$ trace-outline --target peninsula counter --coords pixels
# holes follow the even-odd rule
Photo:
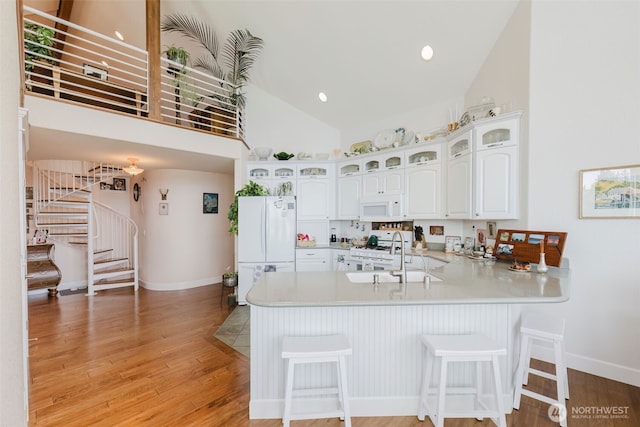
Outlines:
[[[517,329],[523,305],[541,303],[561,303],[569,299],[570,275],[567,269],[550,268],[546,274],[509,271],[509,264],[477,261],[451,255],[428,253],[446,264],[430,271],[435,279],[428,285],[421,282],[410,282],[404,286],[396,283],[352,283],[344,272],[298,272],[265,274],[246,295],[251,307],[250,319],[251,343],[251,386],[250,419],[282,418],[284,390],[284,363],[280,356],[281,338],[286,335],[312,335],[345,334],[351,342],[353,354],[348,360],[348,379],[352,416],[396,416],[416,414],[422,367],[422,349],[419,338],[423,334],[446,334],[483,333],[506,347],[508,356],[501,362],[505,407],[510,409],[513,390],[512,376],[517,358]],[[305,366],[296,375],[297,387],[332,383],[335,374],[327,367]],[[465,385],[471,381],[472,369],[461,366],[450,370],[450,384]]]

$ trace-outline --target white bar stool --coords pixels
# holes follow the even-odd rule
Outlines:
[[[513,408],[518,410],[522,394],[549,404],[558,406],[560,426],[566,427],[566,412],[565,399],[569,398],[568,378],[563,339],[565,320],[532,313],[524,315],[520,329],[521,341],[520,356],[515,378],[515,391]],[[531,351],[532,344],[536,341],[549,342],[553,344],[554,352],[555,375],[535,369],[530,367]],[[556,381],[557,395],[557,400],[523,388],[528,382],[529,373],[548,379]]]
[[[330,336],[284,337],[282,344],[282,356],[285,360],[287,365],[285,387],[285,400],[283,420],[283,426],[288,427],[291,420],[326,418],[339,417],[344,420],[346,427],[351,427],[345,356],[353,354],[347,336],[341,335],[332,335]],[[329,362],[335,363],[337,371],[337,387],[302,389],[294,389],[294,369],[296,364],[326,363]],[[292,413],[293,396],[327,395],[328,394],[337,394],[338,400],[337,409],[323,412]]]
[[[426,349],[424,356],[425,363],[418,412],[418,419],[423,421],[428,414],[435,427],[443,427],[445,418],[476,418],[480,420],[484,418],[491,418],[499,427],[506,427],[506,422],[498,357],[506,355],[506,349],[502,347],[486,336],[479,334],[469,335],[422,335],[422,342]],[[447,371],[449,362],[475,362],[476,385],[472,388],[449,388],[453,393],[474,393],[475,408],[467,410],[445,410],[445,400],[447,389]],[[493,375],[492,381],[494,390],[495,409],[489,409],[480,399],[482,380],[481,362],[490,362],[492,367]],[[438,390],[430,389],[430,381],[435,357],[441,360],[440,367]],[[429,408],[428,401],[429,394],[437,390],[435,411]]]

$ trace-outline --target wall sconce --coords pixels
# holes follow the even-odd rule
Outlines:
[[[164,189],[160,188],[159,191],[161,195],[161,200],[167,200],[167,195],[169,191],[169,189]]]
[[[130,160],[130,165],[127,167],[123,168],[124,171],[133,176],[134,176],[143,172],[144,170],[145,169],[138,168],[136,164],[138,160],[139,159],[133,158],[128,158],[129,162]]]

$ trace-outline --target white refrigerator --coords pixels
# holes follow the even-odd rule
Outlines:
[[[246,295],[255,282],[263,274],[273,271],[295,271],[296,227],[296,201],[294,196],[280,197],[238,197],[238,304],[246,305]]]

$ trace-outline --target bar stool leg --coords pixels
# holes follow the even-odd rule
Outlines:
[[[446,388],[447,371],[448,365],[448,360],[445,356],[441,359],[440,384],[439,382],[438,397],[436,417],[436,427],[443,427],[444,425],[445,402]]]
[[[516,391],[515,391],[513,407],[515,409],[519,409],[522,389],[522,385],[527,383],[528,379],[528,366],[529,360],[527,355],[529,346],[528,343],[529,339],[525,334],[521,338],[520,354],[517,371],[515,377],[515,383]]]
[[[346,370],[346,362],[344,356],[340,356],[338,364],[339,376],[338,382],[339,392],[339,398],[341,402],[344,415],[342,419],[345,421],[345,427],[351,427],[350,407],[348,399],[349,394],[348,391],[347,379]]]
[[[475,404],[474,408],[477,410],[481,410],[481,405],[480,401],[482,382],[482,366],[480,361],[475,362],[476,384],[476,389],[475,400],[474,404]],[[481,417],[476,417],[477,421],[481,421],[484,419]]]
[[[503,402],[502,388],[501,381],[499,373],[499,362],[497,356],[492,356],[492,366],[494,381],[494,385],[496,401],[496,406],[498,413],[498,419],[496,423],[499,427],[507,427],[506,420],[505,412]]]
[[[561,341],[562,363],[563,361],[563,372],[565,388],[565,399],[569,399],[569,394],[568,375],[568,366],[566,362],[566,354],[564,345],[564,341]]]
[[[424,349],[423,362],[424,369],[421,389],[419,405],[418,410],[418,418],[420,421],[424,421],[426,415],[432,416],[427,405],[432,370],[433,368],[433,359],[430,355],[428,349]]]
[[[289,427],[290,425],[292,406],[292,394],[293,386],[294,368],[295,362],[287,358],[287,364],[285,392],[285,402],[283,418],[283,427]]]
[[[554,341],[555,361],[555,371],[558,404],[566,408],[565,401],[565,393],[567,389],[566,380],[567,382],[566,373],[566,369],[564,363],[564,358],[562,352],[562,344],[558,341]],[[567,423],[566,421],[566,417],[560,421],[561,427],[566,427]]]

